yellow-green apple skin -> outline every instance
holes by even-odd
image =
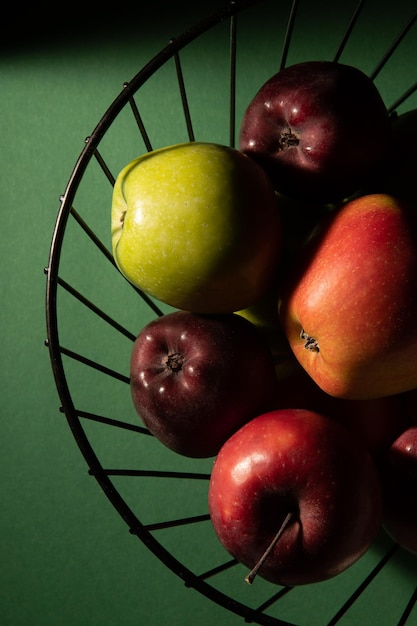
[[[288,358],[294,358],[281,325],[279,317],[277,304],[278,300],[277,289],[271,289],[252,305],[236,312],[236,314],[246,319],[254,325],[267,343],[276,362],[280,362]]]
[[[112,248],[115,261],[122,274],[133,284],[158,300],[173,307],[199,313],[220,313],[233,312],[251,305],[268,289],[276,273],[281,251],[281,225],[276,196],[270,181],[260,166],[234,148],[207,142],[187,142],[158,149],[139,157],[126,166],[116,178],[112,201]]]
[[[320,233],[310,240],[298,257],[297,265],[287,277],[287,282],[281,293],[280,318],[292,349],[299,362],[321,388],[331,396],[355,399],[377,398],[404,392],[417,386],[417,212],[394,197],[384,194],[370,194],[349,201],[329,216]]]

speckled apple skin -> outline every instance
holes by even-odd
[[[382,503],[380,478],[373,460],[361,441],[335,421],[308,410],[285,409],[270,412],[256,418],[244,426],[224,444],[216,458],[211,477],[208,497],[210,514],[214,529],[225,549],[248,568],[253,568],[274,537],[288,512],[293,511],[295,515],[259,572],[260,576],[273,583],[291,586],[313,583],[330,578],[344,571],[366,552],[380,528]]]

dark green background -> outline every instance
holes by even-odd
[[[1,579],[0,622],[6,626],[113,626],[154,625],[164,622],[172,626],[235,625],[244,621],[188,589],[133,536],[87,471],[87,467],[62,413],[45,346],[45,272],[59,200],[86,139],[123,85],[174,36],[224,2],[205,3],[154,3],[144,10],[138,4],[113,6],[108,14],[92,4],[72,4],[55,14],[38,7],[20,12],[14,9],[9,21],[3,20],[0,51],[1,103],[1,237],[2,271],[0,321],[2,330],[1,375]],[[219,108],[227,106],[227,82],[220,62],[228,47],[209,37],[204,46],[186,57],[186,69],[199,138],[227,142],[227,134],[218,124]],[[240,114],[249,96],[278,66],[281,44],[289,2],[281,2],[275,22],[255,16],[245,27],[253,42],[240,50],[239,78],[243,85],[237,110]],[[345,2],[335,10],[333,2],[303,2],[289,61],[333,55],[356,2]],[[360,28],[344,58],[370,72],[411,13],[414,2],[409,1],[382,12],[380,2],[368,2]],[[361,618],[351,623],[383,626],[394,623],[416,583],[416,561],[407,558],[384,578],[379,594],[360,606]],[[162,77],[144,99],[144,108],[156,145],[186,139],[176,122],[177,101],[170,106],[172,92]],[[378,82],[388,106],[416,79],[416,29]],[[96,278],[96,262],[75,235],[74,246],[63,259],[69,276],[87,288],[98,283],[105,291],[106,275]],[[86,382],[82,368],[71,371],[71,387],[93,411],[96,402],[117,411],[119,400],[100,381],[95,388]],[[65,339],[75,342],[84,340],[83,322],[74,323],[79,310],[64,301],[61,313],[67,324]],[[115,464],[126,454],[132,467],[135,457],[128,442],[114,444],[110,433],[98,441],[103,450],[115,455]],[[176,547],[180,554],[190,552],[204,563],[211,548],[202,541],[181,539]],[[304,604],[304,625],[322,624],[314,604],[314,590],[306,589],[299,603]],[[106,216],[106,196],[87,185],[81,199],[94,220],[97,198]],[[163,487],[172,512],[181,515],[193,494],[174,495],[169,484]],[[104,144],[114,173],[124,164],[125,152],[114,139]],[[156,468],[166,461],[165,453],[152,443],[148,463]],[[113,310],[123,310],[119,286],[108,282]],[[129,156],[144,148],[126,133]],[[152,488],[145,489],[150,511],[155,513]],[[99,354],[112,355],[118,344],[110,342]],[[107,216],[96,222],[106,238]],[[337,608],[339,587],[332,586],[333,602]],[[122,363],[127,353],[126,345],[116,359]],[[161,119],[158,105],[171,111]],[[417,106],[415,96],[402,110]],[[91,338],[100,344],[100,328]],[[137,330],[147,313],[139,313]]]

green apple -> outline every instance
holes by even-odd
[[[233,312],[252,305],[267,291],[276,274],[281,252],[281,223],[275,192],[269,179],[260,166],[236,149],[210,142],[188,142],[158,149],[135,159],[120,172],[115,183],[112,202],[112,248],[115,261],[122,274],[133,284],[158,300],[175,308],[201,313],[218,313]]]

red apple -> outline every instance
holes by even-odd
[[[400,435],[392,445],[385,456],[381,474],[382,480],[384,506],[383,511],[383,526],[390,536],[402,547],[410,552],[417,554],[417,426],[412,426]]]
[[[329,203],[346,198],[359,189],[385,158],[389,151],[391,132],[389,116],[380,94],[372,80],[360,70],[349,65],[328,61],[309,61],[290,66],[276,73],[263,84],[245,111],[240,128],[239,147],[261,165],[269,175],[277,190],[290,196],[301,197],[314,201]]]
[[[227,438],[248,420],[271,407],[276,385],[275,368],[271,352],[258,331],[248,320],[234,314],[214,315],[195,314],[183,311],[176,311],[155,319],[143,328],[137,337],[131,353],[131,392],[135,409],[149,430],[166,446],[183,455],[193,457],[213,457]]]
[[[402,394],[362,400],[350,400],[331,396],[321,389],[294,358],[295,364],[285,378],[281,377],[277,381],[275,408],[281,409],[288,408],[298,408],[311,410],[330,417],[343,425],[357,436],[361,438],[377,462],[395,440],[410,424],[410,419],[406,411]]]
[[[251,570],[246,580],[251,583],[255,572],[272,583],[291,586],[317,582],[330,578],[344,571],[366,552],[380,529],[382,502],[380,478],[371,455],[360,439],[337,422],[312,411],[287,409],[272,411],[254,418],[228,439],[216,457],[211,475],[208,498],[211,520],[215,531],[224,548],[235,558]],[[264,561],[262,556],[270,549],[269,554]]]
[[[351,399],[375,398],[401,393],[417,386],[417,229],[417,213],[393,197],[381,194],[372,194],[349,201],[325,220],[320,231],[298,255],[297,263],[287,272],[286,283],[281,292],[280,318],[291,347],[299,362],[318,385],[329,395]]]

